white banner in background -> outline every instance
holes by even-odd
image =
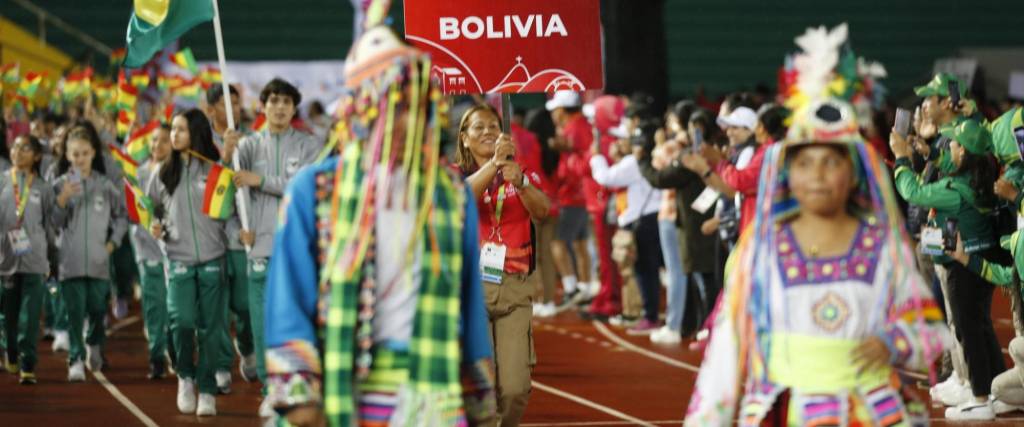
[[[275,77],[281,78],[296,86],[302,96],[301,109],[304,113],[312,101],[319,100],[327,109],[331,109],[332,105],[343,93],[344,85],[344,61],[227,61],[228,71],[222,75],[231,83],[239,85],[242,92],[243,107],[252,111],[258,111],[259,94],[263,87]],[[210,65],[216,66],[216,63],[202,63],[200,67]]]
[[[944,58],[936,60],[933,69],[935,74],[944,72],[953,74],[966,84],[965,90],[970,90],[973,86],[974,79],[978,66],[978,60],[975,58]]]

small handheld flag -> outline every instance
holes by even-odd
[[[203,207],[203,213],[212,218],[219,219],[225,219],[233,215],[235,187],[233,181],[234,171],[224,167],[216,163],[212,163],[211,168],[207,177]]]

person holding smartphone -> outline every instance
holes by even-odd
[[[537,172],[522,169],[514,159],[515,147],[508,135],[501,133],[501,118],[491,105],[481,104],[467,109],[460,122],[459,144],[456,154],[456,161],[475,197],[479,208],[481,263],[485,302],[494,346],[497,372],[499,426],[517,426],[527,405],[531,388],[530,375],[536,360],[532,338],[532,296],[535,288],[534,259],[534,245],[531,220],[544,220],[550,208],[547,196],[538,188],[542,183]]]
[[[899,194],[909,203],[935,210],[935,215],[922,230],[922,245],[926,248],[935,248],[932,259],[936,266],[936,274],[945,285],[947,303],[955,300],[955,304],[949,304],[954,333],[961,345],[966,375],[960,370],[958,375],[970,381],[970,393],[939,399],[953,407],[946,410],[946,418],[957,420],[989,420],[995,417],[988,400],[993,379],[1004,370],[1001,349],[995,335],[990,315],[993,285],[943,253],[943,226],[949,218],[955,219],[967,253],[975,254],[996,262],[1006,256],[997,246],[991,222],[983,210],[990,210],[996,202],[992,189],[997,174],[985,159],[985,141],[977,133],[965,132],[952,133],[949,147],[940,151],[936,165],[944,177],[931,184],[921,184],[921,178],[910,167],[911,147],[899,133],[891,132],[890,145],[896,158],[895,185]]]

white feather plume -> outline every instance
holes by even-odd
[[[804,34],[796,38],[795,43],[803,50],[794,57],[794,65],[798,73],[797,86],[802,94],[813,100],[822,97],[839,60],[839,48],[846,42],[848,35],[848,26],[844,22],[830,31],[824,26],[813,28],[808,28]]]

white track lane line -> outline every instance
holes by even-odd
[[[105,376],[102,372],[94,372],[91,373],[107,391],[147,427],[157,427],[158,425],[135,405],[114,386]]]
[[[91,371],[93,375],[97,380],[110,394],[147,427],[159,427],[156,423],[143,412],[129,399],[123,394],[119,390],[115,385],[108,380],[102,372]],[[115,324],[105,333],[108,337],[119,330],[134,324],[141,319],[137,316],[130,316]]]
[[[638,425],[646,427],[658,427],[648,422],[626,414],[616,410],[575,395],[532,380],[532,386],[542,391],[561,397],[579,404],[599,411],[631,423],[631,425]],[[562,426],[567,424],[558,424]]]
[[[625,340],[618,336],[601,323],[597,321],[591,322],[597,331],[616,344],[624,349],[632,351],[669,365],[687,370],[695,373],[699,371],[699,367],[645,349],[637,346]]]

